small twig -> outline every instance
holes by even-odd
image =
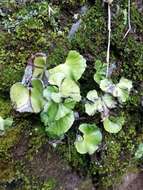
[[[124,40],[130,31],[131,29],[131,0],[128,0],[128,29],[123,38]]]
[[[110,60],[110,51],[111,37],[111,7],[109,3],[108,4],[108,44],[107,51],[107,55],[106,59],[107,65],[106,77],[108,77],[109,70]]]

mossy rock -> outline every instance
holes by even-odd
[[[9,117],[11,112],[12,107],[11,106],[10,100],[5,99],[1,98],[0,99],[0,116],[4,118]]]
[[[16,174],[16,172],[14,168],[14,165],[12,160],[1,160],[0,158],[0,177],[1,185],[3,182],[3,184],[12,182],[15,178]]]
[[[0,74],[1,72],[0,79],[1,82],[0,87],[0,93],[8,93],[11,86],[16,82],[21,81],[23,73],[24,73],[24,69],[27,63],[27,59],[34,53],[39,52],[43,52],[47,53],[51,47],[54,40],[56,36],[56,32],[58,28],[58,21],[57,17],[58,13],[57,7],[53,7],[55,14],[50,16],[50,20],[48,14],[48,3],[44,1],[37,3],[33,2],[19,7],[15,7],[15,9],[9,13],[3,15],[1,24],[2,28],[2,31],[0,35],[0,55],[1,53],[0,60]]]
[[[50,23],[46,21],[47,17],[41,13],[36,16],[29,21],[24,20],[25,16],[30,14],[30,10],[37,10],[40,5],[43,6],[42,2],[36,3],[30,3],[26,6],[14,8],[9,15],[16,24],[18,16],[23,15],[22,22],[10,29],[10,32],[3,30],[0,39],[1,54],[0,63],[0,92],[3,96],[9,96],[9,90],[12,84],[21,80],[27,60],[31,53],[42,51],[48,53],[48,68],[50,68],[64,62],[68,52],[71,48],[77,50],[87,59],[87,70],[80,82],[85,95],[88,90],[97,87],[91,76],[95,73],[93,66],[96,59],[99,59],[105,63],[106,58],[107,38],[107,8],[103,6],[101,1],[97,0],[94,5],[90,8],[85,16],[83,16],[81,26],[73,39],[69,42],[65,35],[60,37],[55,32],[58,21],[54,20]],[[68,136],[62,144],[58,145],[56,150],[62,159],[69,163],[71,167],[81,175],[89,175],[94,181],[98,180],[98,189],[108,189],[114,184],[120,182],[122,175],[128,171],[136,169],[138,163],[134,159],[135,150],[139,143],[143,141],[142,120],[140,104],[140,95],[134,93],[125,109],[126,124],[123,129],[119,134],[115,135],[107,134],[104,130],[104,140],[98,152],[91,156],[78,154],[73,144],[76,137],[76,128],[68,132]],[[19,138],[23,138],[22,134],[27,138],[26,145],[26,149],[25,154],[15,157],[17,160],[21,158],[20,163],[22,167],[15,162],[21,175],[19,175],[24,182],[24,188],[53,188],[53,183],[47,179],[46,171],[45,171],[46,178],[43,185],[43,181],[36,176],[37,170],[41,172],[39,165],[43,162],[39,161],[42,155],[39,151],[42,145],[46,142],[45,137],[42,132],[38,134],[34,130],[34,124],[29,123],[33,118],[28,117],[23,118],[14,114],[15,121],[13,128],[8,130],[4,136],[0,138],[0,149],[2,157],[2,161],[3,167],[0,167],[3,172],[0,177],[6,182],[11,181],[15,176],[15,172],[13,167],[13,163],[8,161],[11,157],[11,151],[14,151],[13,147],[19,143]],[[123,76],[132,80],[138,84],[143,80],[142,76],[143,70],[142,64],[143,60],[142,51],[143,53],[143,46],[141,42],[141,35],[143,31],[143,18],[141,13],[139,13],[134,3],[131,5],[132,16],[131,20],[133,29],[128,35],[125,40],[122,40],[127,29],[127,25],[123,23],[125,19],[124,11],[127,7],[127,1],[114,1],[112,8],[113,12],[112,25],[111,54],[111,64],[115,62],[117,66],[115,73],[113,73],[113,79],[116,80]],[[4,117],[9,116],[11,108],[10,102],[4,99],[0,99],[0,115]],[[76,4],[76,1],[67,1],[71,8]],[[7,16],[4,16],[3,20],[7,25]],[[119,3],[119,11],[117,11],[116,3]],[[33,163],[33,168],[28,170],[29,164],[31,168]],[[7,180],[5,176],[8,172],[9,174]],[[21,132],[24,127],[25,133]],[[4,162],[5,157],[9,159]],[[66,5],[62,5],[63,10]],[[23,148],[19,144],[19,149]],[[5,167],[6,163],[9,168]],[[45,154],[45,150],[41,153]],[[32,171],[32,175],[28,173]],[[47,159],[46,154],[44,159]]]

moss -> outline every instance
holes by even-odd
[[[39,150],[42,146],[43,145],[46,143],[47,139],[47,136],[46,138],[45,133],[43,129],[42,128],[41,123],[39,123],[37,122],[32,128],[29,133],[30,133],[29,136],[30,138],[28,144],[28,149],[26,155],[26,159],[31,160],[33,160],[35,156],[39,151]]]
[[[52,179],[47,179],[49,180],[45,181],[41,189],[42,190],[54,190],[56,187],[56,180],[54,178],[50,178]]]
[[[60,143],[57,147],[57,151],[66,162],[70,164],[71,167],[77,171],[78,172],[83,174],[81,175],[85,175],[87,174],[88,166],[89,162],[88,164],[88,159],[89,159],[88,155],[82,155],[77,152],[74,145],[74,141],[76,137],[75,136],[73,132],[70,132],[67,134],[68,136],[65,143],[61,144]]]
[[[11,109],[11,105],[9,100],[7,100],[0,98],[0,116],[4,118],[11,116],[10,115]]]
[[[0,175],[1,183],[5,185],[6,184],[11,183],[12,181],[17,179],[17,172],[15,166],[15,161],[13,160],[11,151],[14,146],[19,142],[22,126],[23,125],[27,124],[26,123],[22,123],[21,127],[16,126],[12,128],[7,130],[4,135],[0,137]],[[17,124],[15,123],[14,123],[15,125]]]
[[[4,183],[8,183],[12,182],[15,178],[15,174],[16,174],[14,167],[13,161],[11,160],[12,161],[5,159],[6,160],[1,160],[0,158],[0,176],[1,184]]]
[[[58,18],[57,20],[58,11],[57,7],[52,7],[55,11],[54,16],[53,13],[49,19],[48,12],[48,4],[45,0],[41,2],[37,3],[34,2],[20,7],[15,7],[15,10],[3,16],[1,25],[2,27],[2,31],[0,37],[0,55],[1,53],[0,60],[0,74],[1,72],[0,79],[1,82],[0,87],[0,92],[4,93],[9,92],[9,89],[13,83],[21,80],[28,57],[33,53],[42,51],[47,53],[52,43],[57,35],[58,27]]]
[[[93,57],[94,55],[94,59],[96,59],[98,54],[98,59],[100,59],[101,58],[100,54],[102,54],[103,55],[102,58],[104,60],[104,54],[106,47],[106,42],[105,44],[106,36],[106,27],[105,12],[102,6],[102,5],[101,1],[96,1],[95,6],[91,7],[83,19],[80,29],[77,33],[75,37],[72,41],[71,44],[72,42],[73,47],[80,49],[81,52],[86,53],[90,53]]]
[[[120,182],[123,175],[128,171],[134,171],[138,168],[134,159],[134,155],[136,148],[136,146],[143,140],[142,133],[143,135],[143,131],[141,128],[143,124],[141,121],[141,114],[134,110],[129,113],[128,114],[128,110],[125,115],[126,121],[126,123],[122,130],[116,135],[105,133],[103,149],[100,153],[100,157],[98,159],[98,155],[96,155],[91,163],[90,170],[91,174],[96,178],[98,175],[99,185],[99,189],[105,189],[110,188],[114,185],[116,185]],[[138,131],[139,129],[140,127],[140,132]],[[140,126],[139,128],[137,127]]]

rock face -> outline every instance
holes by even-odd
[[[143,160],[134,160],[134,154],[139,143],[143,142],[143,122],[142,117],[143,109],[141,105],[143,88],[143,22],[142,1],[138,0],[131,3],[131,21],[132,29],[124,41],[123,39],[124,35],[128,28],[127,23],[127,0],[117,0],[113,1],[112,10],[112,28],[111,51],[110,61],[115,67],[112,77],[116,82],[121,76],[128,78],[133,81],[134,88],[127,104],[123,109],[126,122],[124,127],[117,135],[113,135],[103,132],[104,139],[103,143],[98,152],[91,156],[87,155],[79,155],[76,151],[73,145],[79,123],[75,123],[75,127],[67,133],[65,138],[55,149],[49,145],[49,139],[46,134],[42,125],[39,120],[39,116],[26,114],[21,115],[13,110],[9,98],[9,90],[13,83],[21,81],[28,58],[34,53],[39,52],[43,52],[48,54],[48,60],[47,67],[50,68],[64,62],[69,50],[73,49],[78,51],[87,59],[87,70],[80,82],[83,96],[96,85],[92,77],[95,71],[94,64],[97,59],[105,62],[106,58],[107,40],[107,7],[101,0],[91,1],[86,1],[90,5],[85,15],[81,15],[81,22],[79,27],[74,34],[74,38],[70,40],[67,37],[70,29],[73,23],[73,16],[78,12],[85,2],[85,0],[78,1],[74,0],[51,1],[33,0],[20,0],[19,3],[10,2],[5,4],[3,0],[0,9],[0,75],[0,116],[5,118],[11,116],[14,118],[14,122],[13,127],[6,132],[5,135],[0,137],[0,190],[86,190],[105,190],[109,189],[126,190],[143,190],[142,177],[142,173],[138,174],[130,174],[124,177],[124,181],[120,186],[115,188],[125,174],[137,168],[142,169]],[[48,1],[56,12],[49,19],[48,10]],[[84,106],[77,106],[81,116],[85,117],[82,111]],[[86,118],[86,122],[91,123],[96,120],[94,118]],[[95,116],[102,131],[102,126],[98,115]]]
[[[123,181],[121,185],[117,188],[114,189],[117,190],[142,190],[143,186],[143,173],[130,173],[126,175],[123,179]]]

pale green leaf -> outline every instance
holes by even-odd
[[[96,90],[92,90],[88,92],[87,95],[87,99],[93,102],[97,100],[99,98]]]
[[[20,112],[32,112],[36,113],[40,112],[43,108],[44,103],[43,94],[43,85],[41,81],[37,79],[33,79],[32,82],[32,87],[28,88],[23,85],[24,84],[18,83],[14,84],[11,88],[10,93],[11,100],[16,110]]]
[[[46,127],[46,130],[51,137],[59,137],[63,135],[70,129],[73,124],[74,120],[74,114],[71,110],[71,112],[60,119],[59,120],[55,120],[54,122],[49,123],[49,125],[50,126]]]
[[[50,101],[52,98],[51,97],[52,93],[57,93],[58,92],[58,88],[54,86],[47,86],[43,91],[43,95],[46,100]]]
[[[29,91],[24,85],[19,82],[17,83],[16,83],[11,87],[10,92],[10,96],[12,103],[13,104],[15,109],[20,112],[24,112],[22,111],[25,110],[27,108],[27,104],[29,101]],[[31,107],[30,109],[29,107],[29,111],[32,111]]]
[[[132,81],[131,81],[127,79],[122,77],[119,82],[118,85],[118,87],[124,90],[127,90],[129,93],[132,88],[134,86],[132,85]]]
[[[129,92],[126,90],[119,88],[119,86],[117,85],[114,90],[113,92],[113,96],[118,98],[119,102],[122,103],[126,102],[129,97]]]
[[[129,97],[129,94],[132,87],[132,81],[129,80],[124,78],[121,78],[119,82],[116,86],[113,92],[113,96],[117,97],[119,101],[120,102],[122,103],[126,102]]]
[[[77,150],[80,154],[85,154],[87,153],[92,154],[98,149],[98,145],[101,143],[102,139],[102,135],[100,131],[95,124],[81,124],[79,128],[79,130],[83,133],[83,137],[79,135],[76,141],[75,142],[75,146]]]
[[[101,90],[105,92],[110,93],[112,94],[114,89],[115,89],[115,85],[113,84],[111,80],[107,79],[103,79],[102,81],[101,79],[100,86]]]
[[[65,107],[62,103],[58,105],[58,111],[56,115],[55,120],[58,120],[64,117],[72,111],[66,107]]]
[[[3,135],[5,133],[5,129],[6,129],[10,127],[11,127],[12,123],[13,123],[13,119],[12,118],[8,118],[4,119],[0,116],[0,135]]]
[[[108,118],[110,117],[106,117],[103,122],[104,127],[107,132],[112,133],[117,133],[121,130],[124,123],[124,118],[122,117],[112,117]]]
[[[109,108],[115,108],[117,103],[115,102],[117,101],[114,101],[112,96],[108,94],[104,94],[106,95],[102,96],[102,99],[105,105]]]
[[[60,94],[61,92],[62,97],[67,98],[71,98],[75,101],[79,102],[81,100],[80,89],[78,85],[77,86],[76,82],[69,78],[66,78],[62,83],[59,89]]]
[[[32,87],[30,91],[31,91],[31,94],[29,94],[29,99],[32,109],[34,113],[39,113],[43,108],[45,101],[44,103],[43,94],[43,85],[41,81],[37,79],[33,79],[35,80],[32,80]]]
[[[70,51],[66,60],[65,65],[67,65],[69,69],[70,73],[72,79],[76,81],[80,79],[86,68],[86,60],[83,58],[84,57],[77,52],[75,51]]]
[[[143,156],[143,143],[142,143],[140,144],[139,144],[138,148],[135,153],[135,158],[138,159],[142,158]]]
[[[99,112],[103,111],[103,104],[100,97],[99,98],[96,90],[92,90],[90,91],[89,91],[87,95],[87,99],[88,99],[85,105],[85,110],[88,115],[93,116],[98,110]]]

